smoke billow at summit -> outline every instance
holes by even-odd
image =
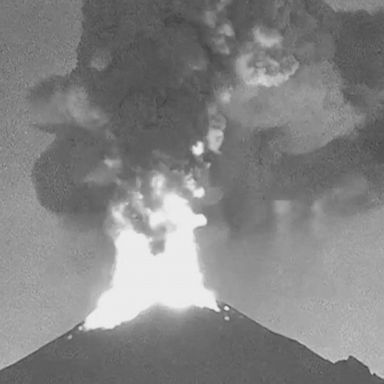
[[[149,261],[180,250],[180,239],[189,250],[198,248],[191,234],[195,228],[216,220],[224,220],[234,234],[262,230],[276,224],[282,204],[298,204],[305,215],[334,212],[343,216],[382,205],[383,176],[382,91],[384,76],[384,55],[379,48],[384,40],[383,14],[334,12],[329,6],[317,0],[258,1],[226,0],[167,1],[85,0],[83,6],[83,30],[77,51],[77,66],[68,76],[47,78],[30,90],[29,99],[39,115],[35,127],[53,135],[53,141],[33,165],[32,178],[40,205],[50,211],[74,221],[85,217],[90,225],[104,226],[117,243],[128,226],[135,237],[123,241],[126,250],[135,243],[147,257],[156,276],[160,268]],[[213,296],[204,288],[199,271],[195,270],[190,287],[193,292],[201,290],[197,303],[213,307]],[[147,304],[163,300],[151,292],[144,298]],[[118,278],[118,291],[127,289]],[[174,276],[184,275],[185,271],[175,270]],[[183,306],[176,297],[172,304]],[[187,223],[179,215],[184,211]],[[170,265],[178,264],[171,256]]]

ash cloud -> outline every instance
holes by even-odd
[[[309,153],[324,146],[335,138],[353,133],[356,128],[363,123],[364,117],[362,113],[358,113],[352,105],[346,101],[342,92],[342,81],[340,75],[336,72],[331,63],[326,61],[319,63],[302,66],[294,76],[279,86],[258,90],[241,90],[233,97],[234,101],[228,108],[228,115],[234,120],[240,123],[242,130],[263,130],[281,127],[280,134],[274,139],[275,149],[285,153],[294,154]]]
[[[224,211],[231,223],[253,225],[273,220],[274,200],[299,200],[310,206],[319,200],[324,205],[339,204],[345,191],[352,188],[369,201],[373,195],[381,197],[381,146],[384,142],[380,127],[382,117],[384,66],[381,48],[384,37],[383,14],[336,12],[320,0],[266,1],[161,1],[85,0],[83,7],[83,31],[77,51],[78,59],[76,69],[65,78],[55,77],[44,81],[32,90],[29,98],[38,112],[38,128],[53,134],[53,142],[35,163],[32,175],[39,201],[46,208],[61,215],[105,212],[117,189],[116,178],[129,179],[138,167],[148,169],[159,160],[171,168],[185,169],[191,165],[191,147],[198,140],[204,141],[208,149],[203,161],[211,164],[211,173],[204,183],[213,188],[217,209]],[[348,204],[361,203],[348,195]]]
[[[290,2],[290,7],[280,8],[281,21],[276,23],[294,55],[300,64],[299,70],[282,85],[253,92],[239,86],[233,105],[229,105],[227,112],[236,125],[234,145],[227,143],[226,158],[221,160],[228,173],[224,176],[227,201],[225,208],[229,221],[235,221],[235,227],[258,228],[260,222],[265,226],[269,221],[281,220],[275,202],[283,201],[299,204],[303,219],[320,215],[346,215],[373,208],[382,204],[382,169],[383,134],[381,128],[383,120],[382,87],[382,26],[383,16],[381,12],[371,14],[365,11],[355,12],[335,12],[323,2]]]

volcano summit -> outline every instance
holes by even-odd
[[[0,372],[0,383],[5,384],[123,384],[133,383],[138,384],[165,383],[192,384],[196,383],[213,384],[233,383],[298,384],[304,383],[341,384],[384,384],[382,380],[375,375],[371,375],[367,367],[352,357],[334,364],[316,354],[297,342],[272,332],[226,305],[221,305],[221,313],[204,309],[192,308],[181,312],[154,306],[132,321],[109,331],[97,331],[83,332],[79,326],[33,353],[24,359]]]

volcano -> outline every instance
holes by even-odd
[[[80,325],[23,359],[0,372],[0,384],[123,384],[132,383],[139,384],[162,383],[193,384],[197,383],[212,384],[226,383],[305,384],[327,383],[338,384],[383,384],[384,380],[370,373],[369,369],[352,356],[345,361],[333,363],[317,355],[300,343],[272,332],[227,305],[220,304],[221,312],[195,308],[181,311],[172,310],[162,307],[152,307],[134,320],[111,330],[97,330],[84,332]]]

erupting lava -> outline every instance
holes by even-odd
[[[153,305],[158,304],[168,306],[172,308],[181,309],[191,306],[203,307],[219,311],[213,292],[204,287],[203,277],[199,269],[198,256],[198,250],[193,230],[206,224],[206,219],[203,215],[194,213],[187,199],[173,191],[164,188],[166,178],[161,175],[156,175],[151,181],[152,191],[158,199],[155,210],[144,206],[144,197],[139,193],[127,202],[115,205],[112,209],[112,216],[116,229],[113,236],[116,252],[115,267],[110,288],[102,294],[95,309],[87,318],[84,325],[85,330],[101,328],[106,329],[111,329],[123,323],[131,320]],[[150,228],[159,234],[163,242],[162,250],[155,254],[151,245],[153,238],[144,233],[139,232],[134,226],[131,219],[126,215],[126,211],[131,209],[130,205],[137,205],[141,206]]]

